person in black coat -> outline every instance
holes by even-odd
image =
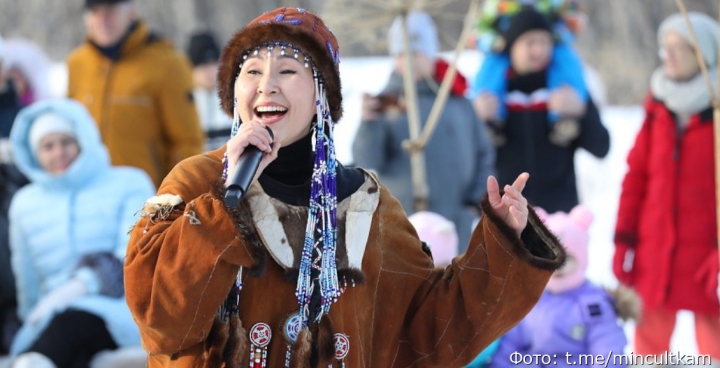
[[[510,184],[521,172],[528,172],[532,178],[525,190],[529,202],[550,212],[568,212],[579,203],[574,166],[574,156],[577,149],[581,147],[600,159],[609,151],[609,133],[602,123],[598,110],[591,98],[585,102],[574,89],[567,85],[550,90],[548,86],[548,69],[552,56],[553,38],[551,25],[544,16],[530,7],[514,16],[505,36],[511,65],[506,72],[507,84],[507,93],[503,102],[495,95],[488,92],[481,93],[474,102],[478,115],[485,121],[497,147],[496,168],[500,185]],[[509,113],[504,121],[498,121],[499,103],[505,104]],[[558,119],[549,119],[548,111],[556,114]]]
[[[16,298],[15,281],[10,264],[8,212],[12,197],[17,190],[27,183],[26,179],[16,168],[11,159],[8,141],[9,134],[15,118],[22,107],[13,84],[3,72],[3,41],[0,36],[0,354],[7,353],[13,337],[20,325],[16,312]]]

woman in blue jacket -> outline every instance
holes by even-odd
[[[94,354],[100,351],[140,344],[139,333],[126,304],[123,287],[122,263],[128,239],[128,231],[134,223],[134,214],[154,192],[153,184],[147,175],[139,169],[124,167],[112,167],[95,123],[83,106],[71,100],[59,99],[38,102],[21,111],[12,127],[11,144],[18,167],[32,182],[17,192],[10,206],[10,240],[12,267],[16,277],[18,312],[23,324],[11,347],[11,355],[18,355],[13,367],[87,367]]]

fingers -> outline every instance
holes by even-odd
[[[518,210],[522,211],[527,209],[527,202],[525,198],[520,195],[515,189],[510,186],[506,186],[504,195],[502,197],[502,203],[508,207],[513,207]]]
[[[251,121],[242,124],[235,138],[231,139],[228,145],[232,149],[233,153],[240,154],[248,145],[252,145],[266,153],[271,153],[272,151],[271,145],[273,140],[265,125],[257,121]]]
[[[494,176],[490,175],[487,180],[487,184],[488,198],[491,206],[495,207],[501,204],[501,200],[499,190],[499,184]]]
[[[273,143],[271,151],[267,156],[269,157],[270,162],[274,161],[277,157],[280,149],[282,146],[283,145],[279,142],[275,142],[277,143]]]
[[[522,172],[516,179],[512,185],[513,190],[514,189],[518,192],[522,192],[523,188],[524,189],[526,184],[529,179],[529,174],[526,172]]]

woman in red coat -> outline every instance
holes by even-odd
[[[650,92],[645,104],[646,118],[627,159],[629,168],[623,183],[615,235],[614,273],[621,283],[634,287],[643,299],[643,315],[635,335],[635,352],[639,354],[658,354],[668,351],[677,310],[689,310],[695,313],[696,338],[700,353],[720,359],[720,306],[717,293],[719,264],[715,210],[716,206],[714,173],[713,128],[711,96],[699,67],[686,23],[679,13],[668,18],[661,24],[658,35],[662,65],[652,76]],[[709,68],[713,82],[717,81],[718,24],[706,14],[690,13],[690,21],[699,41],[699,49]]]

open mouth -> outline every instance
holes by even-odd
[[[276,105],[274,106],[260,106],[256,107],[254,111],[256,115],[262,120],[270,120],[274,121],[278,120],[284,116],[288,111],[287,107],[281,106]]]

